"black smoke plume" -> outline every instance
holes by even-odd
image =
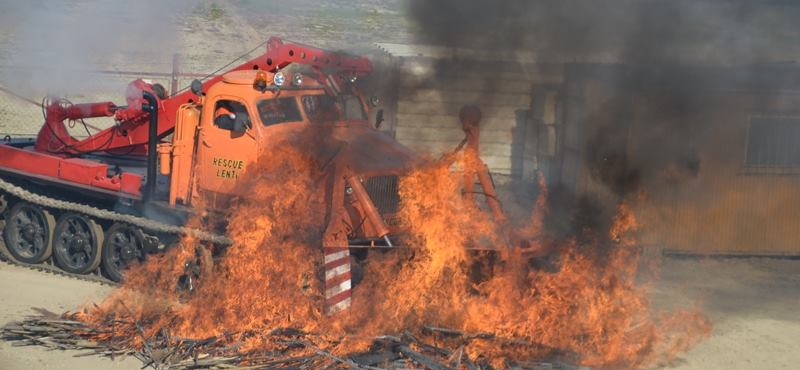
[[[764,85],[760,70],[777,62],[788,60],[800,50],[800,43],[792,42],[800,37],[800,7],[789,1],[715,0],[627,0],[605,1],[579,0],[410,0],[409,7],[417,43],[486,50],[531,52],[544,60],[563,64],[586,80],[600,81],[607,96],[602,104],[581,117],[565,117],[581,127],[582,159],[594,179],[619,199],[646,188],[655,191],[694,178],[705,169],[694,144],[700,137],[711,134],[693,118],[708,104],[708,91],[721,88]],[[600,214],[593,197],[576,198],[562,195],[565,191],[556,185],[555,194],[571,207],[587,209],[589,213]],[[579,229],[599,221],[573,214],[562,217],[560,228]],[[488,78],[484,83],[486,95],[490,97],[495,87]],[[457,61],[444,60],[439,67],[444,70]],[[565,104],[573,104],[572,97],[567,95]],[[774,87],[767,83],[763,88],[768,90]]]

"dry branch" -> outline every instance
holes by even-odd
[[[134,356],[143,362],[143,368],[151,367],[156,370],[246,370],[294,370],[317,369],[333,370],[340,369],[379,370],[420,369],[439,370],[483,370],[492,368],[482,362],[476,364],[474,359],[467,350],[470,341],[478,339],[491,341],[499,346],[536,346],[525,341],[499,338],[490,333],[468,333],[446,328],[425,326],[419,336],[407,330],[399,336],[387,335],[376,337],[370,351],[343,356],[327,350],[341,343],[341,338],[334,340],[291,328],[279,328],[266,333],[226,333],[221,336],[196,339],[171,336],[168,329],[164,328],[147,337],[144,323],[112,317],[95,326],[77,320],[75,315],[58,315],[41,309],[39,315],[20,322],[11,322],[0,328],[0,338],[16,345],[37,345],[52,349],[84,351],[73,355],[78,357],[94,355],[111,357]],[[557,362],[532,361],[509,364],[506,368],[527,370],[554,369],[571,370],[578,367]],[[272,347],[255,351],[241,352],[241,341],[254,335],[263,339]],[[138,339],[139,345],[133,345],[134,339]]]

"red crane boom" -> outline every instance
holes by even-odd
[[[147,123],[149,115],[141,109],[144,102],[142,92],[148,92],[157,96],[152,85],[140,79],[131,82],[126,93],[127,107],[119,107],[111,102],[105,102],[71,105],[65,105],[56,100],[46,107],[47,119],[37,138],[36,147],[37,151],[74,154],[93,152],[124,152],[128,154],[146,154],[149,139]],[[284,42],[280,37],[272,37],[267,41],[265,53],[229,70],[228,71],[258,69],[274,72],[283,68],[292,63],[308,65],[316,72],[334,79],[337,83],[342,84],[343,74],[362,76],[371,72],[372,66],[367,58],[344,55],[296,43]],[[196,98],[194,93],[188,90],[178,94],[158,101],[158,120],[157,133],[159,138],[171,133],[175,126],[176,112],[180,106]],[[119,123],[82,140],[78,140],[70,136],[63,121],[105,116],[115,118]],[[203,81],[203,91],[222,79],[222,73]]]

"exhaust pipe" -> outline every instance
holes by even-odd
[[[154,199],[156,188],[157,166],[158,152],[157,154],[158,134],[158,102],[156,97],[145,90],[143,97],[148,103],[142,106],[142,110],[148,113],[149,117],[148,139],[147,160],[147,175],[143,197],[146,202]]]

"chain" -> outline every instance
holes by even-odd
[[[191,236],[201,241],[205,241],[223,245],[228,245],[232,244],[232,240],[224,236],[211,233],[202,230],[167,224],[136,216],[124,214],[76,203],[55,199],[41,195],[32,193],[20,187],[0,179],[0,189],[5,192],[18,198],[43,207],[75,212],[92,216],[100,219],[118,222],[122,222],[137,226],[148,231],[160,233],[184,235]]]

